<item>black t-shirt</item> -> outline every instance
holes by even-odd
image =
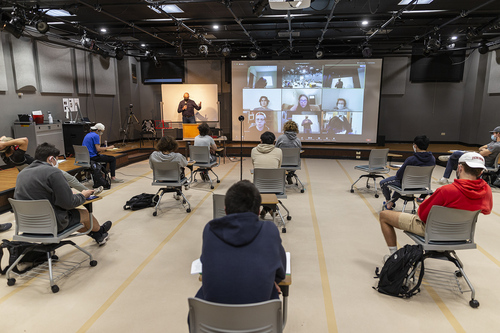
[[[0,155],[5,164],[10,167],[15,167],[20,166],[26,164],[31,164],[34,160],[34,158],[32,157],[23,150],[18,147],[19,146],[15,146],[13,147],[14,151],[11,155],[7,157],[4,152]]]

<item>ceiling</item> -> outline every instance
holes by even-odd
[[[411,54],[413,45],[424,47],[430,38],[433,52],[444,52],[451,43],[455,44],[455,49],[465,47],[475,49],[483,43],[491,50],[497,48],[500,41],[500,0],[436,0],[426,5],[416,4],[417,0],[408,5],[397,5],[401,0],[312,0],[310,8],[286,11],[269,9],[268,0],[176,0],[170,1],[122,0],[106,0],[6,1],[0,0],[0,6],[4,13],[10,13],[17,4],[17,16],[22,16],[26,26],[23,33],[48,42],[105,52],[114,57],[117,47],[122,47],[127,55],[155,59],[214,57],[237,59],[246,57],[253,49],[258,59],[289,58],[315,58],[317,50],[322,50],[325,58],[363,56],[362,50],[368,48],[363,55],[382,56],[404,54]],[[38,19],[46,19],[51,29],[42,35],[33,27]],[[164,4],[175,4],[184,12],[178,13],[167,13],[157,8]],[[59,17],[47,15],[47,9],[65,9],[73,16]],[[84,33],[91,42],[82,46],[81,40]],[[200,45],[206,45],[207,54],[200,53]],[[223,47],[228,47],[230,54],[222,54]],[[458,36],[453,42],[451,36]]]

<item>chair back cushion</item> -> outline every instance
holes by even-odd
[[[402,190],[413,189],[431,189],[431,183],[432,173],[435,166],[407,166],[404,171],[402,182]]]
[[[189,321],[191,333],[221,333],[225,332],[244,333],[271,333],[282,332],[282,308],[281,301],[277,299],[259,303],[245,304],[223,304],[210,302],[196,298],[189,298]]]
[[[213,217],[214,219],[226,216],[225,207],[225,195],[221,194],[213,194]]]
[[[52,206],[48,200],[16,200],[9,197],[9,200],[14,212],[16,223],[15,235],[19,235],[24,233],[33,234],[40,234],[51,235],[55,237],[58,235],[56,218]]]
[[[474,237],[475,227],[480,210],[474,211],[461,210],[440,206],[433,206],[431,209],[426,222],[425,237],[426,243],[435,242],[461,242],[474,243]]]
[[[254,171],[254,185],[256,186],[260,193],[270,193],[281,194],[285,192],[285,169],[273,169],[255,168]]]
[[[389,151],[389,147],[385,149],[372,149],[369,156],[369,167],[370,169],[381,168],[386,168],[387,160],[387,156]]]
[[[281,166],[282,168],[291,167],[300,167],[301,163],[300,154],[300,148],[296,147],[298,148],[280,148],[282,151],[282,161]]]
[[[190,159],[196,161],[196,164],[209,164],[210,162],[210,147],[208,146],[195,146],[191,145],[189,148]]]
[[[73,145],[74,150],[75,154],[75,162],[74,164],[79,166],[88,167],[90,168],[90,157],[88,149],[86,146],[77,145]]]
[[[179,164],[176,162],[172,162],[164,161],[160,162],[156,161],[151,161],[153,170],[153,182],[181,182],[181,170]]]

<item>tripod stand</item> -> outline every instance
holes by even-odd
[[[128,137],[128,134],[130,126],[134,121],[134,119],[136,123],[139,124],[139,122],[134,113],[132,110],[133,106],[133,104],[130,104],[129,109],[130,107],[130,111],[126,126],[124,132],[123,130],[124,136],[122,144],[124,145]]]

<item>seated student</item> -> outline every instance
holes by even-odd
[[[58,149],[53,145],[48,143],[43,143],[37,147],[35,154],[35,160],[18,175],[16,182],[16,188],[14,194],[14,198],[20,200],[34,200],[47,199],[53,207],[57,221],[58,233],[71,226],[81,223],[84,225],[78,232],[86,232],[90,227],[90,215],[86,208],[75,208],[85,203],[86,199],[93,194],[94,190],[85,190],[77,194],[73,194],[61,171],[57,167],[57,157],[60,153]],[[108,238],[108,232],[112,225],[112,221],[107,221],[101,227],[95,217],[93,217],[93,226],[89,236],[95,240],[99,246],[105,244]]]
[[[27,137],[15,139],[3,136],[0,139],[0,155],[5,164],[10,167],[16,167],[20,172],[34,161],[33,157],[26,153],[29,142]],[[79,191],[89,190],[88,188],[78,181],[76,177],[62,170],[60,170],[70,186],[71,187]],[[94,189],[94,195],[99,195],[103,190],[103,186]]]
[[[289,119],[284,125],[284,134],[280,135],[276,142],[276,147],[281,148],[301,148],[301,142],[297,135],[299,132],[297,123]],[[287,172],[287,180],[288,184],[294,184],[292,179],[293,175],[293,171],[289,170]]]
[[[282,155],[281,149],[274,146],[275,140],[275,136],[272,132],[266,131],[260,136],[261,142],[259,145],[252,149],[251,154],[253,168],[271,168],[276,169],[281,167]]]
[[[478,149],[478,153],[485,158],[485,165],[488,167],[493,167],[500,152],[500,126],[496,126],[494,130],[490,131],[491,135],[491,142],[487,144],[482,146]],[[441,184],[449,184],[449,179],[453,170],[456,170],[458,163],[459,158],[466,152],[458,149],[457,151],[453,152],[452,155],[440,156],[439,160],[443,161],[447,161],[446,169],[442,177],[439,182]]]
[[[160,139],[156,147],[158,151],[155,151],[150,155],[149,160],[150,167],[153,168],[152,162],[174,162],[178,163],[181,168],[181,179],[185,178],[184,169],[188,163],[186,158],[182,154],[175,152],[178,147],[178,143],[173,137],[169,136],[165,136]]]
[[[121,183],[124,181],[122,179],[118,179],[115,177],[116,163],[116,159],[114,156],[102,155],[98,154],[114,147],[114,145],[106,147],[101,147],[100,142],[100,136],[104,133],[105,127],[102,123],[98,123],[90,128],[91,131],[85,136],[82,144],[88,148],[89,153],[91,161],[101,162],[105,162],[109,164],[109,166],[111,177],[111,183]]]
[[[485,167],[484,157],[477,153],[469,152],[462,155],[459,160],[457,170],[457,179],[451,184],[439,187],[433,194],[427,197],[419,207],[416,215],[407,213],[384,210],[380,212],[379,218],[382,231],[391,255],[397,251],[397,242],[395,228],[411,232],[421,236],[425,236],[425,224],[431,208],[435,205],[458,209],[463,209],[473,211],[480,210],[484,214],[490,214],[492,207],[492,193],[490,188],[485,181],[480,177]],[[389,257],[385,255],[384,260]]]
[[[198,127],[199,135],[195,137],[194,142],[194,146],[208,146],[210,149],[210,162],[213,163],[217,159],[215,155],[217,147],[213,138],[209,135],[210,131],[210,128],[206,122],[202,122]],[[204,171],[200,173],[203,180],[207,180],[209,179],[208,175],[208,171]]]
[[[431,152],[427,152],[430,141],[424,134],[420,136],[416,136],[413,141],[413,145],[414,155],[407,158],[404,163],[394,176],[388,177],[380,181],[380,186],[386,200],[384,203],[385,209],[392,210],[396,202],[400,196],[398,192],[394,192],[391,199],[391,191],[388,186],[390,185],[401,186],[402,180],[406,167],[410,165],[415,166],[431,166],[436,164],[435,159]]]
[[[259,220],[257,216],[261,202],[261,197],[259,192],[253,184],[247,180],[243,180],[232,185],[228,190],[225,197],[225,204],[226,216],[211,221],[204,227],[202,251],[200,259],[202,263],[202,285],[195,297],[209,301],[227,304],[245,304],[261,302],[279,298],[280,289],[277,284],[286,277],[286,258],[279,231],[272,222]]]

